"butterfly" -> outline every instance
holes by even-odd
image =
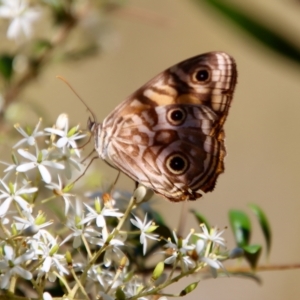
[[[200,198],[202,194],[213,190],[219,175],[224,172],[224,158],[226,154],[223,126],[228,114],[236,83],[237,77],[236,63],[232,57],[223,52],[209,52],[183,61],[162,72],[140,88],[119,105],[100,124],[90,119],[88,127],[94,136],[96,151],[101,158],[130,177],[137,183],[141,184],[170,200],[176,202]]]

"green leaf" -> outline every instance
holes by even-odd
[[[274,21],[274,25],[273,28],[267,26],[258,20],[254,17],[244,11],[233,5],[233,3],[222,0],[196,0],[196,2],[202,5],[204,3],[208,4],[221,13],[236,25],[258,41],[270,50],[298,63],[300,63],[300,49],[293,43],[282,34],[282,23]],[[290,37],[290,31],[286,33]]]
[[[254,269],[255,269],[257,265],[258,261],[259,258],[261,253],[262,247],[259,245],[248,245],[244,247],[243,246],[244,251],[244,255],[246,259],[249,263],[253,270]]]
[[[267,255],[269,255],[271,246],[271,238],[272,236],[271,231],[270,224],[266,216],[266,215],[260,207],[255,204],[250,204],[249,206],[250,208],[256,216],[259,222],[261,229],[262,229],[265,240],[266,241]]]
[[[13,61],[14,57],[7,54],[4,54],[0,56],[0,72],[2,75],[6,80],[10,80],[13,74]]]
[[[243,248],[245,246],[249,244],[249,242],[251,234],[251,225],[250,220],[246,214],[244,212],[236,210],[230,210],[229,213],[229,218],[232,230],[234,234],[236,242],[238,246]]]
[[[204,223],[205,225],[208,230],[209,231],[210,231],[210,227],[211,228],[208,221],[207,220],[204,216],[196,211],[197,210],[191,209],[190,212],[195,216],[198,223],[199,224],[200,224]]]

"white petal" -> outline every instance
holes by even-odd
[[[17,39],[21,36],[22,32],[22,28],[21,23],[19,18],[15,18],[11,23],[9,26],[7,33],[7,38],[10,39]]]
[[[163,261],[166,263],[167,264],[171,264],[175,261],[176,257],[177,256],[173,255]]]
[[[105,267],[109,267],[111,264],[111,259],[112,253],[111,249],[109,249],[105,252],[104,257],[104,263]]]
[[[59,139],[58,140],[56,144],[57,147],[60,148],[64,147],[68,142],[68,138],[67,137],[63,137]]]
[[[142,225],[141,223],[133,219],[130,219],[131,223],[138,228],[141,229]]]
[[[26,142],[27,142],[27,138],[24,138],[22,139],[13,146],[13,148],[17,148],[18,147],[22,144]]]
[[[117,209],[109,209],[103,208],[102,215],[105,216],[110,216],[119,217],[123,216],[123,213],[117,211]]]
[[[27,151],[26,151],[22,149],[19,149],[17,150],[20,155],[32,161],[36,162],[37,160],[37,158],[32,154]]]
[[[7,198],[1,205],[0,208],[0,214],[2,218],[7,212],[9,208],[12,201],[12,197]]]
[[[42,269],[44,272],[48,273],[50,269],[52,261],[52,258],[48,256],[47,256],[43,264]]]
[[[57,163],[50,161],[43,161],[42,163],[43,165],[58,169],[63,169],[65,168],[64,165],[60,164],[61,163]]]
[[[64,129],[66,127],[68,127],[68,115],[64,113],[63,113],[59,115],[56,121],[56,126],[57,128]]]
[[[19,266],[15,266],[13,269],[13,271],[21,277],[22,277],[27,280],[31,280],[32,278],[32,274],[28,271],[24,269]]]
[[[0,195],[0,199],[6,198],[10,197],[10,194],[5,192],[2,190],[0,190],[1,193],[4,193]]]
[[[7,18],[11,18],[13,17],[12,12],[12,10],[10,8],[3,6],[3,3],[2,6],[0,8],[0,17]]]
[[[50,173],[45,166],[44,166],[40,164],[39,163],[38,168],[40,173],[43,179],[46,183],[50,183],[51,181],[51,177]]]
[[[96,219],[96,223],[98,227],[104,227],[106,224],[104,217],[102,215],[98,215]]]
[[[203,257],[202,260],[203,261],[207,263],[208,265],[215,269],[219,269],[220,267],[219,262],[206,257]]]
[[[145,238],[143,246],[143,255],[147,254],[146,253],[147,245],[147,241]]]
[[[204,240],[200,239],[196,242],[196,251],[199,255],[200,253],[204,248],[205,244]]]
[[[52,300],[53,299],[51,295],[47,292],[44,292],[43,295],[43,300]]]
[[[8,270],[1,279],[2,279],[1,282],[1,289],[8,289],[9,285],[10,276],[11,276],[10,272]]]
[[[28,211],[30,212],[31,210],[29,203],[21,197],[19,196],[15,196],[14,199],[21,207],[23,210]]]
[[[0,179],[1,184],[2,184],[6,191],[10,194],[10,190],[8,186],[6,185],[4,181]],[[0,191],[2,192],[1,189]]]
[[[35,144],[35,138],[33,136],[30,136],[29,138],[28,136],[27,143],[32,146]]]
[[[8,260],[14,260],[14,255],[15,257],[14,251],[12,247],[8,245],[5,245],[4,248],[5,258]]]
[[[31,163],[25,163],[21,165],[19,165],[16,169],[17,172],[26,172],[36,167],[38,165],[34,162],[29,162]]]
[[[20,256],[15,259],[14,262],[15,264],[19,264],[32,260],[34,257],[35,256],[34,251],[30,250],[26,252]]]
[[[23,188],[17,191],[17,194],[28,194],[36,192],[38,189],[39,188],[33,187],[31,188]]]
[[[59,136],[63,136],[65,135],[64,131],[58,129],[52,128],[45,128],[44,131],[54,134],[55,134]]]

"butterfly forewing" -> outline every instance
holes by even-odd
[[[120,104],[102,123],[94,127],[95,141],[95,147],[100,157],[111,162],[119,169],[134,180],[152,189],[172,201],[194,200],[200,197],[202,192],[213,191],[217,178],[224,170],[224,163],[225,151],[223,125],[226,119],[232,98],[237,76],[236,66],[234,60],[224,52],[212,52],[191,58],[176,65],[159,74]]]

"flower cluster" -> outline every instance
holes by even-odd
[[[0,249],[0,286],[3,291],[15,292],[21,280],[30,281],[39,298],[52,299],[47,288],[54,284],[63,284],[66,297],[85,297],[88,293],[103,299],[127,298],[144,299],[154,295],[161,299],[166,299],[163,288],[171,284],[176,276],[187,276],[209,266],[213,271],[213,276],[217,275],[217,271],[223,267],[221,261],[227,257],[220,253],[220,248],[225,246],[221,233],[212,227],[209,232],[205,225],[201,225],[201,233],[191,231],[186,238],[179,237],[175,232],[169,236],[159,235],[160,226],[148,217],[154,213],[148,205],[136,197],[127,200],[127,209],[122,204],[121,195],[118,191],[111,195],[105,194],[98,194],[91,198],[84,197],[69,180],[76,173],[84,168],[79,160],[81,155],[77,142],[86,137],[77,126],[70,128],[67,114],[59,115],[55,126],[40,130],[41,119],[34,128],[24,130],[18,123],[15,127],[22,137],[13,147],[13,163],[9,164],[2,162],[5,166],[0,192],[0,234],[1,238]],[[165,265],[166,269],[171,266],[168,279],[163,267],[146,269],[143,261],[155,253],[163,255],[157,266]],[[47,218],[50,208],[55,212],[53,221]],[[61,201],[58,207],[53,201],[57,198]],[[145,280],[149,275],[152,271],[152,281]],[[138,187],[140,192],[144,187]],[[163,251],[158,250],[162,245]]]
[[[2,46],[0,50],[0,105],[1,119],[14,122],[22,120],[29,106],[22,105],[20,96],[24,88],[42,74],[43,70],[54,62],[67,60],[78,61],[110,48],[109,44],[115,40],[109,37],[114,34],[109,25],[109,19],[103,16],[108,15],[123,6],[123,1],[101,1],[101,5],[96,1],[85,0],[81,1],[75,0],[64,1],[50,0],[0,0],[0,17]],[[57,144],[72,143],[70,140],[62,139]],[[14,113],[8,109],[13,103],[18,103],[13,108]],[[27,159],[33,160],[32,156]]]

